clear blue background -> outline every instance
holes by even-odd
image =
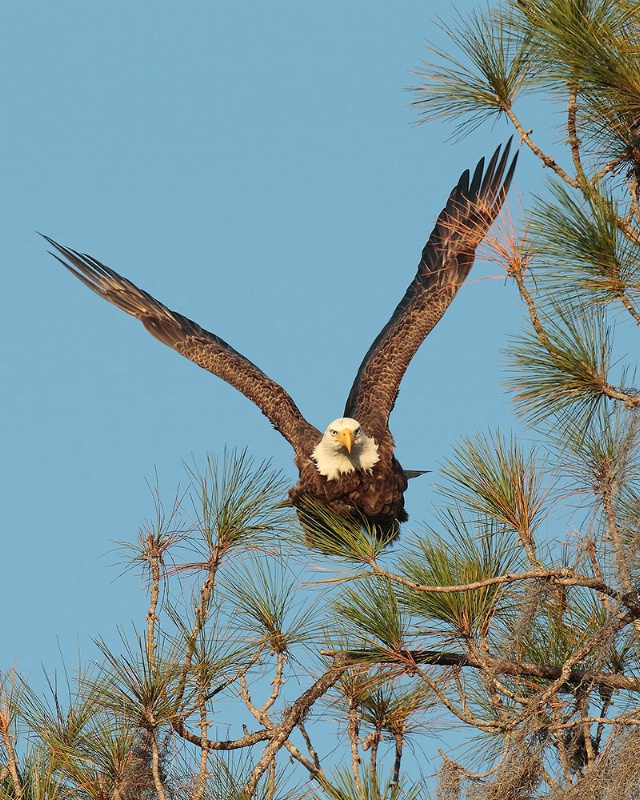
[[[168,304],[225,338],[289,391],[309,420],[322,429],[340,413],[360,360],[405,290],[435,219],[460,173],[511,135],[502,122],[455,144],[444,124],[417,125],[410,92],[427,40],[444,41],[433,17],[454,18],[452,8],[430,2],[139,2],[4,2],[0,11],[0,225],[2,249],[2,443],[1,670],[17,668],[37,682],[44,666],[92,653],[91,636],[117,641],[116,627],[142,617],[146,605],[136,577],[121,572],[113,542],[132,539],[154,508],[147,482],[156,483],[169,503],[185,477],[182,462],[230,447],[248,448],[258,461],[268,458],[295,481],[291,449],[253,405],[228,386],[152,339],[137,322],[93,295],[50,257],[37,229],[110,265]],[[523,314],[520,302],[495,265],[477,264],[468,283],[410,366],[391,420],[399,458],[406,468],[436,471],[412,484],[407,507],[416,526],[427,515],[438,467],[461,435],[513,423],[509,401],[501,385],[501,350]],[[523,152],[515,184],[525,197],[541,171]]]

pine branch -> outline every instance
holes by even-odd
[[[552,585],[573,586],[581,586],[592,589],[617,601],[627,604],[640,615],[640,605],[635,592],[628,590],[623,594],[609,586],[600,578],[593,578],[575,572],[572,568],[566,567],[545,570],[541,569],[526,572],[510,573],[468,583],[453,585],[423,585],[386,570],[375,563],[372,567],[373,573],[415,591],[436,594],[444,594],[473,591],[491,586],[531,580],[539,580],[547,582]]]
[[[444,666],[485,670],[488,664],[492,673],[521,678],[537,678],[558,683],[554,689],[573,693],[579,685],[589,685],[633,692],[640,692],[640,679],[620,674],[578,669],[570,665],[559,666],[492,657],[490,661],[461,653],[414,649],[407,652],[416,665]],[[355,666],[364,662],[371,663],[371,657],[378,663],[385,664],[399,663],[391,654],[386,658],[381,658],[379,653],[366,650],[347,650],[343,651],[323,650],[322,655],[334,657],[342,656],[346,661],[348,666]],[[627,613],[620,621],[624,625],[632,623],[636,616]],[[402,661],[406,661],[406,655],[402,654]],[[579,660],[585,656],[581,653]]]
[[[512,109],[505,109],[505,113],[514,127],[520,138],[521,143],[526,144],[532,152],[542,163],[544,167],[550,169],[567,184],[576,188],[580,186],[579,181],[573,178],[558,164],[554,158],[543,151],[533,140],[530,135],[534,131],[525,129]]]
[[[344,656],[337,652],[333,657],[334,665],[325,673],[285,711],[282,721],[271,732],[270,740],[244,787],[243,793],[246,798],[251,798],[256,790],[259,781],[271,762],[278,750],[282,747],[294,728],[303,720],[315,702],[327,692],[340,678],[349,666]]]
[[[585,185],[587,181],[582,162],[580,148],[580,141],[577,128],[578,96],[578,86],[574,84],[570,84],[568,88],[568,96],[567,119],[568,140],[571,151],[574,167],[580,185]]]
[[[210,740],[194,734],[186,728],[184,721],[177,719],[172,721],[172,727],[175,732],[184,739],[199,748],[208,750],[225,752],[250,747],[262,741],[267,741],[270,737],[270,730],[266,729],[261,730],[251,733],[246,733],[243,737],[233,740]]]

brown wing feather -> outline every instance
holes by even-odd
[[[46,236],[46,240],[68,260],[63,260],[53,253],[56,258],[80,280],[94,292],[139,320],[153,336],[233,386],[257,405],[278,431],[290,442],[297,454],[309,455],[321,437],[320,431],[306,421],[288,393],[278,384],[266,376],[262,371],[223,340],[184,316],[171,310],[113,270],[91,257],[63,246]]]
[[[507,143],[501,158],[499,147],[484,171],[484,158],[479,161],[470,183],[468,170],[463,173],[440,215],[424,249],[417,273],[391,318],[370,347],[359,369],[345,407],[345,416],[357,419],[368,434],[379,439],[387,429],[388,419],[395,402],[403,375],[421,343],[443,315],[469,272],[475,258],[475,250],[499,212],[512,178],[517,158],[517,153],[505,174],[511,141]]]

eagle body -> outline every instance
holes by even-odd
[[[394,443],[388,424],[403,375],[417,349],[447,309],[472,267],[477,247],[495,219],[503,203],[515,169],[517,155],[509,162],[510,141],[503,150],[497,149],[487,165],[481,158],[472,175],[466,169],[453,189],[422,252],[417,272],[391,317],[365,355],[349,393],[342,417],[333,421],[323,433],[305,419],[288,392],[225,341],[183,315],[172,310],[109,267],[90,256],[71,249],[45,237],[57,252],[53,256],[90,289],[143,323],[149,334],[228,383],[254,402],[292,446],[300,477],[289,493],[290,503],[295,507],[304,526],[311,507],[321,507],[341,517],[369,527],[385,542],[392,540],[407,517],[403,501],[408,478],[394,455]]]
[[[293,506],[299,509],[309,508],[311,504],[319,504],[338,516],[356,523],[366,520],[383,541],[391,541],[399,533],[399,524],[408,519],[404,504],[404,493],[408,484],[407,478],[394,453],[394,443],[388,430],[379,443],[366,435],[366,430],[361,430],[367,441],[367,449],[373,450],[375,454],[370,467],[365,464],[349,465],[348,454],[342,455],[343,463],[341,470],[334,466],[337,459],[331,461],[331,466],[323,467],[321,447],[325,437],[341,423],[347,420],[341,419],[331,424],[310,457],[298,456],[294,459],[300,475],[298,482],[289,491],[289,497]],[[348,420],[358,426],[357,420]]]

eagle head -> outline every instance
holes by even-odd
[[[327,428],[322,438],[313,450],[312,457],[319,472],[329,480],[337,479],[340,474],[348,473],[358,470],[370,472],[379,459],[378,447],[373,438],[366,436],[359,423],[355,419],[347,418],[340,418],[333,421]]]

